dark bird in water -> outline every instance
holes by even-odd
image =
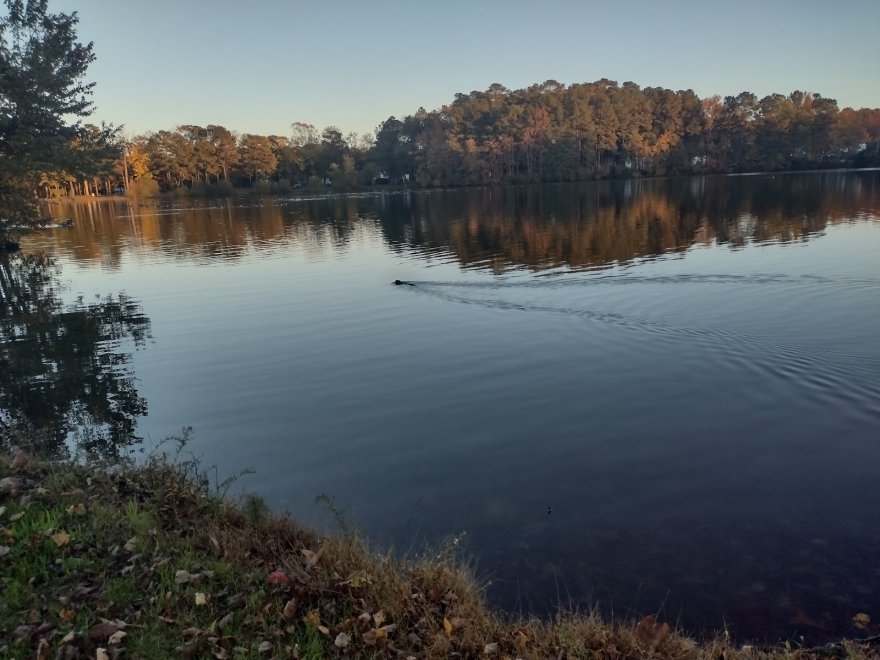
[[[547,511],[548,515],[551,514],[552,514],[552,510],[550,506],[548,504]]]
[[[20,250],[20,244],[16,242],[6,240],[4,247],[5,251],[11,253],[16,252]]]
[[[406,285],[409,286],[415,286],[413,283],[397,279],[392,283],[396,286]]]

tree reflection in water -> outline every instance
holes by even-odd
[[[131,349],[143,347],[150,334],[150,321],[142,312],[140,304],[122,293],[88,302],[81,300],[66,304],[61,297],[60,268],[49,257],[42,255],[0,254],[0,448],[19,446],[47,455],[55,455],[78,451],[112,457],[141,440],[136,433],[137,417],[147,414],[147,402],[138,393],[131,363]]]

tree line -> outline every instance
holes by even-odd
[[[390,118],[377,129],[374,158],[395,176],[408,174],[420,185],[453,185],[477,183],[571,181],[583,179],[873,165],[879,163],[880,109],[839,109],[836,100],[796,90],[788,95],[772,94],[760,99],[749,91],[733,96],[700,98],[691,90],[679,91],[604,80],[567,86],[552,80],[520,90],[509,90],[496,83],[486,90],[456,95],[454,102],[432,113],[423,109],[401,120]]]
[[[400,120],[392,116],[376,128],[374,135],[343,134],[335,125],[319,131],[313,124],[294,122],[289,135],[237,134],[222,125],[184,125],[127,139],[112,139],[104,150],[116,157],[104,157],[83,177],[84,170],[44,171],[40,181],[40,196],[124,192],[149,196],[159,192],[182,191],[198,194],[231,194],[237,188],[249,188],[259,193],[288,192],[297,187],[318,193],[328,188],[342,191],[389,183],[424,187],[568,181],[624,177],[870,166],[880,164],[880,109],[839,109],[836,100],[800,91],[758,97],[747,91],[734,96],[700,98],[691,90],[679,91],[604,80],[568,86],[552,81],[513,91],[495,83],[488,90],[456,95],[455,101],[435,111],[420,110]],[[99,128],[85,126],[92,154],[101,135]]]
[[[148,196],[161,192],[229,195],[238,187],[261,193],[284,192],[301,187],[317,193],[329,188],[342,191],[389,183],[421,187],[567,181],[645,176],[880,165],[880,109],[840,109],[835,99],[801,91],[759,97],[747,91],[734,96],[700,98],[691,90],[674,90],[606,80],[567,86],[552,80],[513,91],[497,83],[482,91],[456,95],[450,103],[430,112],[422,108],[403,118],[389,117],[370,135],[345,134],[333,125],[320,131],[310,123],[294,122],[288,135],[238,134],[225,126],[188,124],[127,138],[111,126],[83,123],[93,112],[91,83],[82,82],[94,55],[92,45],[76,41],[77,14],[49,14],[47,0],[4,0],[7,12],[0,25],[0,221],[26,212],[36,197],[124,193]]]

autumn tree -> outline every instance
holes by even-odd
[[[230,169],[238,163],[239,158],[239,154],[235,137],[228,129],[220,125],[209,125],[206,127],[207,139],[212,146],[215,161],[219,167],[224,179],[228,181]]]
[[[215,147],[206,128],[196,125],[182,125],[177,128],[177,132],[185,139],[188,145],[185,153],[189,159],[188,167],[194,180],[203,180],[207,183],[212,177],[218,180],[223,168],[217,156]]]
[[[194,146],[182,135],[176,131],[163,130],[148,136],[145,142],[145,150],[149,157],[154,178],[167,189],[174,189],[179,188],[187,181],[192,181],[195,175],[195,169]]]
[[[239,166],[243,174],[252,183],[256,179],[270,175],[276,169],[278,162],[269,138],[265,136],[250,134],[243,134],[239,142]]]

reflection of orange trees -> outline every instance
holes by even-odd
[[[539,269],[563,266],[585,268],[683,249],[697,243],[706,245],[716,242],[736,246],[754,242],[803,240],[831,224],[854,218],[869,208],[876,218],[879,199],[876,178],[871,180],[830,173],[822,183],[813,177],[778,177],[762,180],[711,178],[670,181],[633,181],[622,184],[553,189],[470,191],[462,200],[441,202],[442,212],[421,212],[426,219],[445,217],[446,221],[432,222],[408,242],[413,247],[433,253],[439,246],[447,246],[464,266],[489,268],[498,273],[515,266]]]
[[[596,266],[614,261],[624,261],[639,255],[660,253],[689,243],[682,233],[677,212],[669,199],[646,193],[637,197],[622,214],[613,204],[585,210],[576,216],[521,215],[514,220],[502,211],[489,212],[475,208],[470,210],[466,218],[449,223],[449,245],[465,265],[490,264],[498,272],[508,266],[517,265],[539,268],[567,265],[582,267]]]
[[[272,249],[284,244],[299,244],[317,255],[340,249],[349,241],[359,216],[358,199],[339,198],[317,200],[288,207],[271,204],[237,205],[233,200],[218,200],[192,203],[187,201],[178,206],[146,201],[141,203],[120,199],[53,204],[46,210],[57,221],[72,219],[72,226],[43,234],[40,238],[50,240],[54,253],[67,255],[74,261],[102,265],[109,268],[118,267],[124,252],[136,252],[172,259],[237,259],[249,249],[257,251]]]
[[[186,207],[151,204],[135,205],[119,200],[52,206],[52,213],[59,218],[72,217],[75,226],[48,234],[58,251],[78,261],[117,267],[123,252],[155,253],[167,259],[235,259],[246,253],[298,247],[316,259],[343,252],[352,240],[374,242],[380,229],[390,249],[414,251],[432,259],[450,253],[464,266],[488,268],[498,273],[515,266],[539,269],[562,266],[585,268],[714,243],[742,245],[752,242],[804,240],[829,224],[867,215],[878,217],[879,177],[875,174],[820,174],[767,177],[707,177],[671,180],[637,180],[576,186],[486,188],[436,193],[320,198],[292,203],[237,204],[231,201],[185,202]]]

